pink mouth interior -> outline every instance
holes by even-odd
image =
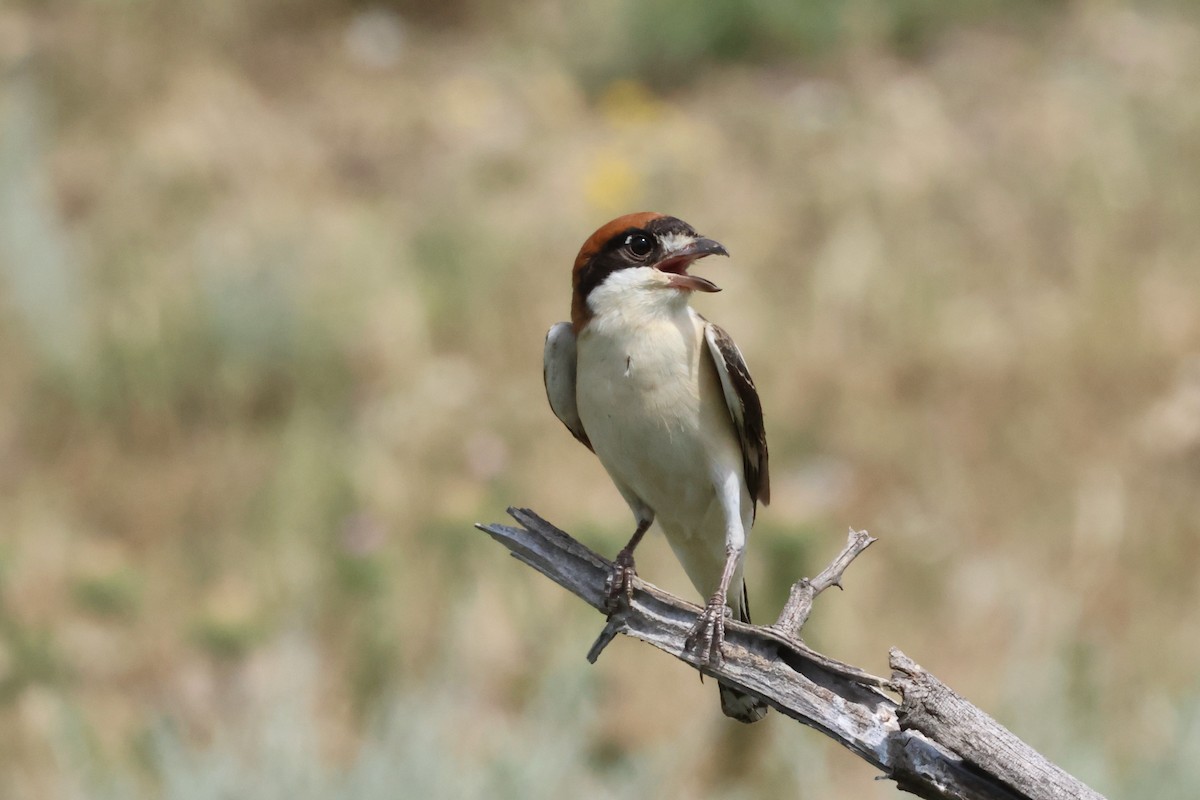
[[[664,260],[655,266],[657,269],[664,272],[681,275],[687,275],[687,270],[696,259],[696,256],[676,256]]]

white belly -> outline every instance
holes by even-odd
[[[739,507],[733,511],[747,534],[754,514],[743,477],[741,453],[715,369],[703,338],[703,322],[685,308],[683,313],[641,321],[635,326],[607,327],[595,320],[581,333],[578,343],[577,401],[580,418],[600,461],[617,484],[650,507],[694,585],[707,597],[716,587],[724,560],[728,516],[717,487],[734,473],[742,485]],[[740,568],[730,592],[731,606],[740,596]]]

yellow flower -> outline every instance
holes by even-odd
[[[633,80],[625,79],[612,82],[600,97],[599,106],[602,114],[608,123],[615,126],[625,126],[652,123],[663,116],[665,105],[659,100],[642,84]]]
[[[633,206],[635,198],[640,194],[640,181],[637,171],[628,159],[615,153],[607,152],[599,155],[593,162],[584,179],[585,200],[592,209],[599,213],[615,214],[625,212]]]

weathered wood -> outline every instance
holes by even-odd
[[[863,532],[852,532],[846,547],[816,579],[799,581],[777,625],[763,628],[727,619],[722,662],[718,665],[701,664],[683,645],[702,608],[634,577],[632,602],[609,620],[587,657],[593,662],[618,632],[646,642],[703,672],[764,699],[782,713],[829,736],[880,770],[902,790],[933,800],[1057,800],[1062,797],[1099,798],[1080,783],[1081,794],[1045,794],[1044,770],[1023,779],[1022,764],[1009,763],[1003,774],[981,767],[977,759],[938,739],[942,728],[930,725],[933,734],[907,722],[902,707],[883,690],[897,691],[896,684],[814,651],[793,635],[806,619],[814,597],[829,586],[839,585],[843,571],[873,540]],[[603,613],[606,581],[613,565],[608,561],[527,509],[508,509],[522,527],[495,524],[477,525],[523,561]],[[1001,758],[1023,758],[1018,750],[1008,749]],[[973,710],[992,726],[1004,729],[977,709]]]
[[[814,579],[802,578],[793,585],[790,591],[788,600],[773,627],[788,635],[798,636],[811,612],[813,601],[817,595],[826,589],[836,585],[840,590],[842,576],[854,559],[876,540],[868,535],[866,531],[857,531],[850,529],[846,546],[822,572]]]
[[[1102,796],[1055,765],[996,721],[960,696],[897,649],[892,647],[890,654],[893,682],[902,695],[899,717],[901,725],[921,732],[1007,784],[1036,797],[1057,800],[1087,799],[1102,800]]]

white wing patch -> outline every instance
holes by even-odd
[[[576,337],[570,322],[561,322],[552,326],[547,333],[544,351],[544,380],[548,401],[554,413],[573,435],[578,440],[590,449],[592,448],[579,416],[576,398],[576,378],[577,358]]]

